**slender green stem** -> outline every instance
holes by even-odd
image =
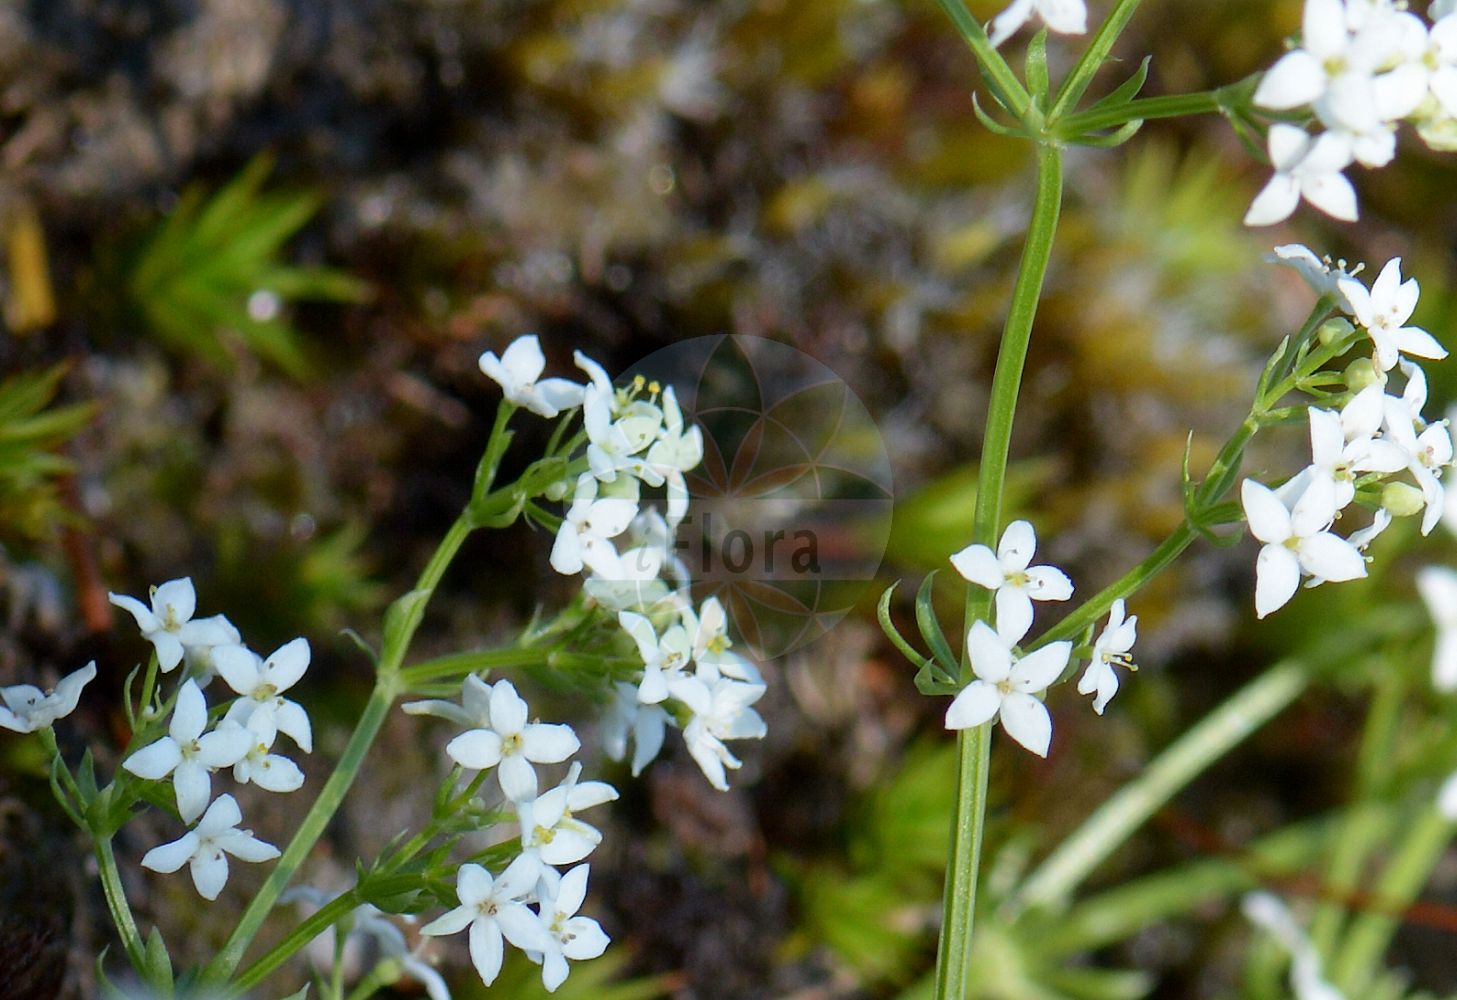
[[[1307,688],[1310,678],[1305,664],[1292,660],[1276,664],[1241,689],[1168,747],[1135,779],[1102,805],[1049,855],[1026,880],[1008,904],[1013,912],[1035,907],[1063,905],[1077,887],[1143,823],[1200,773],[1289,705]]]
[[[1020,120],[1025,118],[1031,105],[1030,96],[1019,79],[990,41],[979,21],[966,9],[963,0],[939,0],[941,6],[973,53],[986,80],[1013,115]]]
[[[1199,535],[1186,522],[1180,525],[1147,557],[1117,580],[1089,599],[1032,643],[1032,647],[1040,647],[1050,642],[1077,638],[1089,626],[1106,613],[1116,599],[1129,597],[1174,562],[1177,558]]]
[[[988,723],[958,733],[958,768],[957,809],[943,907],[943,921],[936,973],[936,997],[940,1000],[959,1000],[970,995],[970,979],[972,968],[972,937],[985,813],[992,726]]]
[[[1049,121],[1055,121],[1070,112],[1082,97],[1098,71],[1104,64],[1113,46],[1140,4],[1142,0],[1120,0],[1109,14],[1060,88],[1049,116]]]
[[[94,842],[104,897],[128,958],[134,969],[146,980],[147,974],[144,945],[122,885],[110,837],[95,836]]]
[[[349,994],[347,1000],[367,1000],[382,988],[396,981],[400,974],[399,963],[392,959],[378,964],[365,976],[359,980]]]
[[[1096,107],[1060,119],[1056,127],[1056,133],[1071,138],[1084,133],[1116,128],[1130,122],[1225,112],[1223,90],[1218,89],[1209,91],[1135,99],[1113,107],[1102,108]]]
[[[464,677],[469,674],[496,669],[524,667],[544,663],[551,650],[526,647],[512,646],[498,649],[469,651],[438,657],[403,669],[400,675],[403,686],[407,688],[421,684]]]
[[[1413,902],[1457,831],[1457,825],[1434,808],[1430,808],[1406,831],[1374,889],[1374,908],[1356,919],[1335,953],[1329,974],[1333,984],[1347,996],[1363,996],[1369,986],[1400,922],[1400,913]]]
[[[349,890],[334,898],[301,922],[284,938],[238,976],[233,985],[234,992],[242,992],[255,986],[320,934],[334,925],[359,905],[355,890]]]
[[[1049,261],[1061,206],[1062,166],[1060,150],[1048,144],[1038,148],[1036,197],[999,350],[983,444],[973,528],[973,541],[994,546],[1001,521],[1003,493],[1013,420],[1032,329]],[[990,749],[990,724],[958,734],[959,776],[936,974],[937,1000],[959,1000],[966,996],[971,979],[972,936],[977,882],[986,804],[986,788]],[[985,617],[990,595],[983,588],[967,587],[967,622]],[[962,681],[971,678],[969,658],[963,655]]]
[[[205,972],[204,981],[216,986],[233,976],[247,948],[295,872],[322,835],[354,781],[400,690],[400,667],[432,593],[473,527],[469,512],[455,521],[423,570],[411,594],[402,599],[402,620],[388,624],[375,684],[365,708],[339,762],[270,875],[243,914],[234,932]]]

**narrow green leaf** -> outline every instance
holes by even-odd
[[[1050,85],[1049,73],[1047,61],[1047,28],[1040,29],[1029,44],[1026,55],[1025,76],[1029,92],[1038,107],[1045,109]]]
[[[145,976],[152,988],[162,997],[172,997],[174,990],[174,977],[171,959],[159,929],[154,925],[145,942]]]
[[[918,592],[915,604],[916,619],[923,638],[927,643],[938,663],[953,677],[959,675],[960,667],[958,658],[947,641],[935,613],[933,601],[933,592],[934,580],[938,571],[932,571],[925,578]]]

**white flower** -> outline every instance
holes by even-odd
[[[560,412],[582,405],[583,386],[560,378],[539,379],[545,368],[545,360],[536,335],[525,335],[514,340],[499,359],[493,352],[486,351],[478,358],[481,371],[500,385],[509,401],[545,418],[555,418]]]
[[[664,420],[658,439],[648,449],[646,458],[649,468],[665,482],[668,497],[667,522],[676,527],[686,514],[690,502],[684,473],[694,468],[702,461],[704,450],[702,431],[697,425],[686,426],[673,387],[669,386],[664,390],[662,408]]]
[[[614,481],[620,472],[624,472],[652,486],[661,486],[665,480],[651,465],[643,453],[656,439],[664,416],[658,408],[640,399],[618,409],[616,393],[603,392],[594,383],[585,389],[583,406],[584,422],[589,442],[586,455],[593,475],[604,482]]]
[[[1241,908],[1247,919],[1271,935],[1290,955],[1292,960],[1290,978],[1291,990],[1296,1000],[1344,1000],[1344,995],[1324,980],[1319,954],[1284,903],[1276,897],[1266,892],[1253,892],[1244,897]]]
[[[406,703],[401,706],[405,713],[415,715],[428,715],[448,720],[468,728],[486,728],[490,726],[489,705],[492,689],[479,675],[471,674],[466,676],[462,684],[461,704],[438,699],[432,699]]]
[[[618,799],[618,792],[608,784],[598,781],[579,782],[581,763],[573,763],[566,778],[561,784],[537,797],[517,802],[517,808],[523,854],[535,856],[548,865],[573,864],[588,856],[601,841],[602,835],[596,828],[575,818],[575,813]]]
[[[263,713],[255,713],[245,731],[249,736],[248,752],[233,767],[233,778],[240,784],[252,783],[270,792],[283,793],[295,791],[304,784],[304,775],[295,762],[284,756],[271,752],[278,730]]]
[[[553,945],[536,916],[521,900],[531,892],[537,881],[541,865],[534,857],[523,855],[511,863],[497,878],[478,864],[465,864],[458,870],[456,892],[460,905],[420,929],[422,935],[435,936],[454,934],[468,927],[472,962],[485,985],[490,986],[500,972],[504,954],[504,940],[524,950],[543,952]]]
[[[1355,496],[1355,480],[1361,472],[1395,472],[1407,467],[1407,451],[1398,444],[1374,436],[1381,428],[1384,416],[1384,393],[1379,385],[1371,385],[1359,393],[1338,413],[1313,407],[1308,412],[1312,457],[1306,488],[1293,508],[1294,516],[1303,517],[1308,510],[1318,519],[1322,516],[1327,520],[1350,504]]]
[[[193,882],[200,895],[209,900],[216,900],[226,883],[229,871],[226,855],[230,854],[242,861],[258,863],[277,858],[280,853],[277,848],[255,838],[251,831],[236,829],[243,816],[232,795],[224,794],[212,803],[196,826],[176,841],[153,848],[141,859],[142,866],[160,873],[173,873],[189,862]]]
[[[396,961],[401,972],[411,976],[423,986],[430,1000],[451,1000],[451,993],[444,979],[420,954],[425,942],[414,950],[410,949],[402,931],[387,915],[371,904],[363,904],[353,911],[349,936],[368,937],[375,941],[380,961]],[[319,936],[333,938],[332,934],[325,933]]]
[[[55,721],[72,713],[78,705],[81,691],[96,675],[96,665],[94,661],[63,678],[52,690],[45,692],[32,685],[21,684],[0,688],[0,727],[21,733],[28,733],[51,726]]]
[[[1416,581],[1419,592],[1436,627],[1436,638],[1432,669],[1433,685],[1439,692],[1457,689],[1457,571],[1441,566],[1428,566],[1417,572]]]
[[[241,696],[228,710],[226,718],[247,726],[262,734],[272,728],[285,733],[306,753],[312,753],[311,723],[305,710],[297,703],[282,697],[282,692],[291,689],[303,675],[310,663],[311,653],[307,640],[299,637],[279,648],[265,660],[243,646],[220,647],[213,653],[214,665],[228,686]]]
[[[625,532],[638,512],[638,502],[626,497],[598,497],[597,479],[589,473],[583,473],[577,481],[573,501],[558,530],[550,558],[551,565],[559,573],[571,575],[581,572],[584,566],[600,576],[615,580],[622,575],[618,553],[611,539]]]
[[[446,746],[446,753],[462,767],[483,770],[499,765],[497,776],[503,793],[514,803],[536,796],[537,780],[532,763],[557,763],[565,760],[579,749],[580,743],[570,726],[557,724],[528,724],[528,706],[510,682],[502,679],[492,687],[489,706],[490,726],[470,730],[452,739]]]
[[[760,739],[768,732],[764,720],[751,706],[761,698],[767,689],[762,683],[735,680],[721,675],[710,665],[703,664],[694,676],[681,676],[669,683],[670,694],[693,713],[683,730],[684,741],[691,755],[713,787],[724,792],[728,789],[725,768],[738,769],[742,763],[725,745],[725,740]]]
[[[621,761],[626,756],[629,734],[633,739],[634,749],[631,765],[631,772],[635,778],[661,751],[669,718],[665,710],[659,705],[642,704],[639,700],[637,686],[624,682],[615,682],[612,698],[601,724],[604,750],[612,760]]]
[[[1248,478],[1242,485],[1241,499],[1251,533],[1264,544],[1257,559],[1256,606],[1257,616],[1262,618],[1284,605],[1298,589],[1302,572],[1333,582],[1341,582],[1366,576],[1365,560],[1354,546],[1327,530],[1335,511],[1307,506],[1295,516],[1272,490]]]
[[[1301,244],[1285,244],[1273,248],[1273,253],[1265,258],[1268,262],[1283,264],[1296,270],[1318,295],[1329,296],[1342,311],[1350,314],[1352,309],[1338,286],[1341,279],[1352,277],[1363,269],[1364,265],[1358,264],[1348,270],[1345,260],[1332,261],[1330,257],[1318,258],[1313,251]]]
[[[991,22],[988,33],[992,46],[998,46],[1023,26],[1035,14],[1039,15],[1050,31],[1066,34],[1082,34],[1087,32],[1087,10],[1084,0],[1015,0]]]
[[[966,580],[995,591],[997,629],[1012,642],[1019,641],[1027,632],[1033,620],[1032,601],[1066,601],[1072,596],[1073,584],[1062,571],[1050,566],[1028,567],[1037,546],[1033,526],[1023,519],[1008,524],[1001,538],[995,556],[986,545],[973,544],[949,557],[957,572]]]
[[[624,611],[618,614],[619,624],[634,640],[644,664],[644,672],[638,688],[638,699],[645,704],[658,704],[668,696],[668,686],[687,666],[693,654],[693,640],[681,621],[676,621],[658,635],[649,619],[637,613]]]
[[[1268,147],[1275,174],[1254,200],[1244,219],[1244,224],[1250,226],[1270,225],[1287,219],[1302,198],[1321,211],[1342,221],[1355,221],[1358,215],[1355,190],[1341,172],[1353,161],[1353,151],[1349,139],[1331,131],[1314,138],[1300,128],[1278,122],[1271,126],[1268,137]]]
[[[241,644],[241,634],[224,615],[219,614],[190,622],[188,626],[196,626],[200,629],[205,628],[208,641],[203,644],[184,644],[184,661],[192,676],[200,686],[206,687],[217,673],[212,653],[218,648]]]
[[[1433,26],[1429,34],[1430,56],[1433,64],[1428,81],[1430,91],[1448,116],[1457,116],[1457,14],[1450,13],[1439,18]]]
[[[1111,605],[1108,623],[1095,642],[1091,654],[1091,660],[1076,688],[1080,694],[1095,694],[1093,708],[1100,716],[1119,687],[1119,681],[1114,666],[1120,666],[1129,669],[1135,669],[1130,653],[1136,638],[1137,615],[1125,618],[1125,602],[1120,597]]]
[[[247,754],[252,743],[252,735],[242,726],[225,720],[216,731],[204,734],[208,721],[206,700],[194,680],[188,679],[179,690],[169,729],[169,735],[142,748],[122,762],[123,769],[147,780],[159,780],[171,774],[179,813],[184,823],[191,823],[207,809],[211,796],[210,773],[215,770],[236,765]]]
[[[1018,660],[1013,655],[1007,638],[979,620],[970,629],[967,640],[972,669],[977,677],[958,693],[946,712],[946,729],[958,730],[981,725],[999,717],[1007,734],[1027,749],[1041,757],[1047,757],[1052,733],[1051,716],[1038,696],[1056,680],[1068,663],[1072,645],[1066,641],[1051,643]]]
[[[1444,359],[1448,352],[1426,331],[1417,327],[1405,325],[1415,310],[1419,296],[1419,286],[1415,278],[1402,282],[1400,272],[1401,258],[1391,259],[1382,270],[1370,290],[1356,279],[1341,280],[1340,286],[1351,306],[1355,318],[1366,330],[1374,343],[1376,364],[1382,372],[1395,368],[1401,354],[1431,359]]]
[[[568,959],[578,961],[596,958],[604,952],[610,941],[595,919],[576,915],[585,898],[590,866],[583,864],[573,868],[556,880],[543,880],[554,890],[540,901],[538,919],[549,941],[546,947],[533,950],[541,953],[543,983],[548,992],[553,992],[565,981],[569,972]]]
[[[151,608],[132,597],[112,593],[108,595],[110,602],[131,614],[145,638],[154,645],[162,673],[169,672],[181,662],[186,648],[200,649],[232,643],[236,631],[220,616],[192,621],[196,606],[196,594],[190,577],[166,582],[150,591]]]

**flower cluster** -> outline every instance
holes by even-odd
[[[1244,220],[1247,225],[1270,225],[1288,218],[1302,198],[1331,217],[1354,222],[1358,213],[1356,193],[1343,172],[1354,163],[1373,168],[1385,166],[1395,155],[1397,126],[1404,121],[1412,123],[1423,140],[1435,150],[1457,149],[1457,13],[1447,0],[1431,4],[1429,24],[1397,0],[1306,0],[1300,45],[1291,49],[1264,75],[1253,97],[1257,106],[1277,112],[1304,111],[1312,115],[1318,132],[1281,121],[1270,126],[1267,148],[1276,173],[1253,202]]]
[[[1395,517],[1423,512],[1422,533],[1430,533],[1447,507],[1441,478],[1453,459],[1453,443],[1445,418],[1429,422],[1422,412],[1428,399],[1425,372],[1409,358],[1440,359],[1448,353],[1428,332],[1408,324],[1420,294],[1416,279],[1401,280],[1400,258],[1389,261],[1369,289],[1351,272],[1322,263],[1305,247],[1281,247],[1276,256],[1300,269],[1318,291],[1331,297],[1371,345],[1371,360],[1360,359],[1346,370],[1344,394],[1329,394],[1307,409],[1312,462],[1275,490],[1249,478],[1242,483],[1241,502],[1252,534],[1264,544],[1257,560],[1256,611],[1261,618],[1286,604],[1304,579],[1307,587],[1366,576],[1364,549]],[[1343,538],[1333,531],[1334,523],[1360,497],[1375,510],[1371,524]],[[1399,395],[1390,390],[1393,372],[1405,381]],[[1410,483],[1393,477],[1410,476]]]
[[[563,763],[580,749],[579,739],[569,725],[530,722],[529,708],[510,681],[502,679],[491,686],[474,674],[464,681],[461,703],[433,700],[405,704],[407,713],[445,718],[467,728],[447,744],[446,754],[463,769],[479,771],[494,769],[499,788],[516,813],[520,831],[520,852],[510,865],[494,876],[479,864],[464,864],[457,872],[457,907],[421,929],[424,935],[448,935],[469,928],[472,963],[488,987],[500,972],[506,941],[543,966],[543,982],[553,992],[567,976],[567,960],[597,957],[609,942],[595,921],[575,914],[585,896],[588,866],[582,863],[601,841],[600,831],[577,818],[577,813],[618,798],[615,789],[600,781],[579,781],[581,765],[573,762],[563,782],[541,793],[535,765]],[[575,865],[563,875],[553,866]]]
[[[217,899],[228,878],[227,854],[251,863],[276,859],[279,850],[238,828],[243,819],[239,805],[230,793],[213,800],[212,774],[229,768],[234,781],[277,793],[293,792],[302,786],[305,777],[295,762],[274,749],[277,736],[284,733],[304,753],[312,752],[312,725],[303,707],[283,695],[303,677],[312,657],[307,641],[298,637],[264,659],[241,643],[241,634],[221,615],[195,620],[196,594],[191,580],[183,577],[152,589],[149,607],[135,598],[112,594],[111,602],[132,614],[145,638],[156,648],[156,667],[166,674],[186,662],[186,673],[169,700],[171,714],[165,734],[129,754],[122,762],[122,769],[145,781],[171,780],[179,819],[191,828],[178,840],[149,850],[141,865],[168,874],[189,863],[193,883],[204,899]],[[235,696],[214,721],[203,690],[218,675]],[[152,722],[151,706],[143,705],[142,722]]]
[[[1045,757],[1050,747],[1053,721],[1041,698],[1046,690],[1061,677],[1074,653],[1071,641],[1050,642],[1020,657],[1015,649],[1033,625],[1033,601],[1067,601],[1074,588],[1066,574],[1053,566],[1031,566],[1037,542],[1032,524],[1018,520],[1008,525],[994,553],[985,545],[971,545],[950,557],[953,566],[966,581],[994,591],[995,628],[980,620],[971,624],[966,647],[975,678],[958,693],[947,710],[945,726],[955,731],[999,719],[1008,735],[1033,753]],[[1077,686],[1080,694],[1094,694],[1093,708],[1101,715],[1120,685],[1114,666],[1135,669],[1130,654],[1136,635],[1137,616],[1128,617],[1123,599],[1112,604],[1108,623],[1089,651],[1089,663]]]
[[[685,476],[703,460],[702,430],[686,420],[674,390],[637,376],[626,388],[615,388],[601,365],[577,352],[574,361],[590,380],[572,391],[564,380],[536,381],[545,369],[534,337],[522,337],[507,348],[499,362],[489,353],[481,359],[482,370],[499,383],[510,400],[524,406],[546,382],[559,382],[551,391],[554,408],[565,413],[580,402],[586,438],[587,469],[561,488],[567,504],[551,553],[551,566],[563,575],[585,574],[584,591],[593,602],[613,612],[641,661],[641,672],[632,680],[617,681],[603,730],[606,749],[615,760],[625,758],[631,737],[633,774],[637,774],[660,753],[668,726],[681,728],[689,752],[715,788],[727,789],[726,770],[742,766],[725,741],[763,738],[765,723],[752,706],[767,690],[756,667],[732,649],[723,606],[713,597],[694,608],[687,571],[675,552],[674,537],[690,506]],[[664,509],[644,501],[644,487],[664,490]]]

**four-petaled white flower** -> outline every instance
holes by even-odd
[[[1392,441],[1375,437],[1383,424],[1385,395],[1379,385],[1371,385],[1359,393],[1338,413],[1313,407],[1308,410],[1312,456],[1305,488],[1292,511],[1298,517],[1308,510],[1327,519],[1348,506],[1355,498],[1355,480],[1361,472],[1396,472],[1408,466],[1408,456],[1404,448]]]
[[[761,716],[751,706],[761,698],[767,689],[762,683],[736,680],[723,676],[711,664],[700,664],[696,675],[679,677],[669,682],[669,693],[691,711],[691,719],[683,728],[683,738],[691,755],[713,787],[726,791],[728,787],[725,768],[738,769],[742,763],[725,745],[725,740],[762,739],[766,733],[766,726]]]
[[[484,770],[499,765],[497,775],[502,792],[513,802],[528,800],[536,796],[537,780],[532,763],[558,763],[570,757],[581,746],[570,726],[555,724],[528,724],[528,706],[508,680],[500,680],[492,687],[489,704],[489,726],[470,730],[452,739],[446,746],[446,753],[461,766],[476,770]]]
[[[1430,333],[1418,327],[1406,325],[1415,310],[1419,296],[1419,285],[1414,277],[1402,282],[1400,270],[1401,258],[1393,258],[1382,270],[1369,291],[1361,281],[1350,278],[1341,280],[1340,286],[1352,308],[1356,320],[1368,333],[1373,341],[1375,360],[1381,371],[1388,371],[1396,366],[1401,354],[1437,360],[1447,357],[1447,351]]]
[[[959,730],[981,725],[999,717],[1008,735],[1031,752],[1046,758],[1050,745],[1053,724],[1048,710],[1038,696],[1055,681],[1067,665],[1072,647],[1068,641],[1051,643],[1019,659],[1015,658],[1008,640],[984,622],[976,621],[969,632],[967,641],[971,665],[976,678],[957,694],[945,714],[946,729]]]
[[[532,950],[540,953],[544,987],[553,993],[569,975],[568,959],[577,961],[595,958],[603,953],[610,941],[595,919],[576,915],[585,898],[590,865],[575,866],[557,880],[544,872],[543,884],[549,889],[540,902],[538,919],[549,941],[545,947]]]
[[[990,23],[988,32],[991,43],[994,47],[1000,45],[1023,26],[1034,14],[1038,15],[1051,31],[1064,34],[1084,34],[1087,30],[1087,10],[1085,0],[1015,0]]]
[[[540,379],[546,364],[538,339],[534,334],[517,337],[506,349],[500,358],[488,350],[479,357],[479,366],[482,372],[500,385],[506,398],[514,404],[546,418],[555,418],[560,412],[582,405],[583,386],[561,378]]]
[[[227,854],[246,862],[259,863],[277,858],[280,853],[277,848],[254,837],[251,831],[237,828],[242,819],[241,811],[232,795],[224,794],[212,803],[196,826],[176,841],[153,848],[141,859],[142,866],[160,873],[173,873],[189,862],[192,880],[199,894],[205,899],[215,900],[225,886],[229,871]]]
[[[1284,220],[1293,212],[1302,197],[1313,206],[1340,221],[1355,221],[1357,217],[1356,192],[1342,172],[1351,163],[1354,156],[1350,140],[1338,133],[1328,131],[1314,138],[1299,127],[1278,123],[1271,126],[1268,137],[1268,147],[1275,174],[1254,200],[1244,219],[1245,224],[1251,226],[1271,225]]]
[[[1023,519],[1008,524],[1001,538],[995,556],[986,545],[973,544],[951,556],[950,561],[961,576],[972,583],[995,591],[997,630],[1015,643],[1025,636],[1031,625],[1033,617],[1032,601],[1066,601],[1072,596],[1073,584],[1062,571],[1050,566],[1028,567],[1037,546],[1033,526]]]
[[[1079,681],[1077,689],[1081,695],[1096,694],[1092,706],[1100,716],[1119,688],[1119,681],[1114,666],[1135,669],[1130,653],[1136,638],[1137,615],[1125,617],[1125,602],[1121,597],[1111,604],[1108,624],[1094,643],[1089,664]]]
[[[523,855],[533,855],[547,865],[572,864],[582,860],[601,842],[602,835],[596,828],[576,818],[576,813],[618,799],[618,794],[612,786],[600,781],[579,782],[581,763],[573,763],[562,783],[535,798],[518,801],[517,808]]]
[[[207,810],[211,795],[210,773],[215,770],[236,765],[247,755],[253,742],[253,735],[241,725],[226,720],[213,732],[205,733],[208,721],[206,700],[194,680],[188,679],[179,689],[168,735],[142,748],[123,761],[122,768],[145,779],[159,780],[171,774],[179,813],[184,823],[190,823]]]
[[[295,791],[304,784],[304,775],[296,763],[287,757],[272,752],[278,731],[262,713],[254,713],[249,726],[244,728],[249,737],[248,752],[233,767],[233,779],[241,784],[252,783],[268,791],[283,793]]]
[[[0,688],[0,727],[21,733],[28,733],[51,726],[55,721],[72,713],[78,705],[81,691],[96,675],[96,666],[94,661],[66,676],[48,693],[32,685],[23,684]]]
[[[658,704],[668,696],[670,682],[680,676],[689,663],[694,651],[693,640],[681,621],[676,621],[665,628],[659,637],[650,620],[640,614],[625,611],[618,614],[619,624],[634,640],[644,664],[643,676],[638,689],[638,699],[645,704]]]
[[[659,705],[642,704],[639,699],[637,686],[624,682],[615,682],[611,701],[602,721],[602,738],[605,751],[611,759],[619,761],[626,757],[629,734],[634,746],[630,772],[636,777],[661,751],[669,718],[666,711]]]
[[[584,473],[577,480],[572,504],[563,518],[555,540],[550,558],[551,566],[560,574],[571,575],[581,572],[584,567],[600,576],[615,580],[622,575],[618,553],[611,540],[626,531],[638,513],[639,505],[634,498],[618,496],[598,496],[597,480],[591,473]]]
[[[1418,590],[1436,627],[1436,639],[1432,667],[1433,687],[1442,692],[1457,689],[1457,571],[1445,567],[1430,566],[1418,571],[1416,578]]]
[[[616,393],[603,392],[594,384],[587,387],[584,394],[583,411],[584,426],[588,436],[587,458],[593,475],[604,482],[613,482],[623,472],[651,486],[663,486],[664,478],[649,462],[644,452],[657,439],[664,415],[658,408],[642,400],[631,401],[619,410],[616,405]]]
[[[181,662],[187,649],[200,650],[236,641],[236,633],[222,616],[193,620],[196,604],[195,590],[190,578],[182,578],[151,588],[151,608],[132,597],[109,593],[109,601],[132,615],[143,635],[154,646],[161,672],[170,672]]]
[[[1327,530],[1335,511],[1308,506],[1294,515],[1272,490],[1248,478],[1242,485],[1241,499],[1251,533],[1264,544],[1257,559],[1256,604],[1257,617],[1262,618],[1284,605],[1298,589],[1302,572],[1326,581],[1342,582],[1366,576],[1364,558],[1352,544]]]
[[[492,689],[479,675],[471,674],[462,681],[461,704],[439,699],[431,699],[406,703],[401,706],[408,715],[428,715],[448,720],[469,728],[488,728],[490,724],[489,706]]]
[[[228,710],[226,718],[264,734],[273,728],[286,734],[306,753],[312,753],[312,735],[309,717],[300,704],[282,697],[282,693],[293,687],[303,675],[310,663],[311,651],[306,638],[295,638],[264,659],[244,646],[222,647],[214,651],[213,658],[216,669],[230,688],[241,696]]]
[[[522,901],[534,888],[540,875],[540,864],[533,856],[521,855],[496,878],[479,864],[465,864],[458,870],[456,892],[460,905],[420,929],[423,936],[453,935],[469,926],[469,943],[472,962],[485,985],[490,986],[501,970],[505,940],[524,950],[542,952],[552,947],[551,939],[537,917]]]
[[[1285,244],[1274,247],[1272,253],[1265,258],[1267,262],[1282,264],[1296,270],[1317,294],[1331,297],[1339,309],[1348,314],[1353,310],[1339,286],[1340,281],[1352,277],[1365,267],[1361,263],[1349,268],[1345,260],[1333,261],[1328,257],[1321,258],[1303,244]]]

